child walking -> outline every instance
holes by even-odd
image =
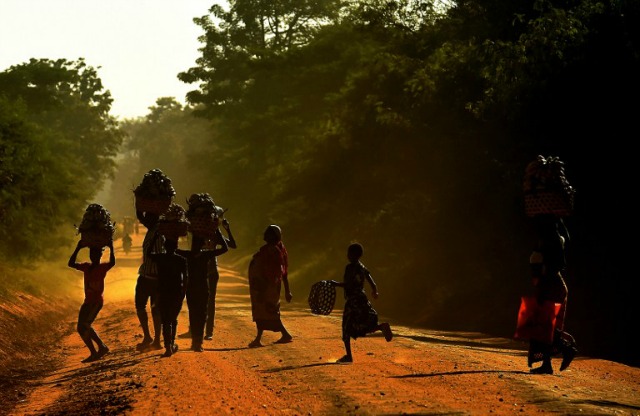
[[[77,331],[90,352],[89,357],[85,358],[82,362],[91,362],[100,359],[109,352],[109,348],[105,344],[92,326],[92,325],[103,306],[104,281],[107,273],[116,263],[112,240],[109,242],[108,247],[110,251],[109,263],[101,263],[101,260],[104,248],[91,246],[89,249],[90,262],[77,263],[77,255],[82,248],[88,247],[86,243],[80,240],[77,245],[68,262],[68,266],[84,273],[84,290],[85,296],[84,301],[80,308],[78,318]]]
[[[162,333],[164,341],[165,352],[162,357],[169,357],[179,350],[175,341],[178,322],[178,317],[185,297],[185,293],[188,279],[188,271],[187,260],[176,253],[178,243],[177,239],[170,238],[166,238],[164,242],[164,253],[152,253],[150,254],[156,262],[158,266],[158,304],[162,325]]]
[[[191,349],[196,352],[203,352],[202,346],[207,315],[207,303],[209,296],[210,289],[207,275],[210,262],[215,261],[215,257],[228,252],[228,247],[226,241],[222,236],[220,230],[216,229],[216,237],[220,240],[221,248],[212,250],[204,250],[203,247],[206,241],[201,237],[193,236],[191,246],[191,250],[176,250],[177,254],[182,256],[187,259],[189,276],[186,294],[189,316],[189,325],[192,342]]]
[[[393,334],[388,323],[378,323],[378,315],[370,303],[364,290],[364,281],[368,282],[372,289],[372,295],[374,299],[378,298],[377,287],[369,271],[360,261],[363,254],[363,246],[357,242],[348,246],[347,255],[349,262],[345,269],[343,282],[330,281],[333,285],[344,288],[345,304],[343,312],[342,329],[342,339],[345,346],[346,354],[336,362],[345,363],[353,362],[350,342],[351,338],[356,339],[379,330],[383,332],[386,342],[392,341]]]

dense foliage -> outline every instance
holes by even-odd
[[[529,289],[527,258],[534,239],[522,206],[522,178],[525,165],[539,154],[560,156],[577,191],[575,216],[566,220],[574,236],[569,246],[570,311],[579,339],[614,356],[629,356],[622,341],[609,348],[606,341],[625,333],[615,317],[633,314],[625,298],[631,283],[620,277],[625,269],[612,247],[624,234],[606,219],[630,214],[624,202],[632,173],[627,132],[633,131],[639,86],[638,2],[584,0],[566,1],[525,1],[463,0],[446,5],[426,0],[319,2],[313,11],[302,2],[230,1],[228,11],[214,5],[210,14],[194,21],[204,29],[202,55],[196,65],[178,76],[197,87],[187,96],[200,115],[216,123],[215,154],[211,153],[210,175],[225,178],[214,185],[255,236],[269,221],[282,224],[292,254],[293,272],[304,292],[313,281],[341,275],[345,246],[353,239],[365,245],[365,261],[386,291],[379,302],[381,312],[427,325],[493,331],[510,336],[519,294]],[[281,33],[287,33],[294,42],[281,42]],[[619,300],[604,304],[596,295]]]
[[[80,221],[85,208],[115,168],[115,159],[122,137],[115,120],[108,115],[112,101],[109,92],[105,91],[95,69],[80,60],[74,62],[65,60],[32,59],[27,63],[13,66],[0,73],[0,255],[3,261],[23,261],[46,257],[74,236],[74,225]]]

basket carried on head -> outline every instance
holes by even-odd
[[[176,192],[172,185],[172,181],[159,169],[153,169],[145,174],[140,184],[134,190],[136,210],[161,215],[168,209]]]
[[[525,212],[527,216],[531,217],[549,214],[561,217],[572,215],[573,209],[574,197],[575,191],[566,179],[564,169],[564,163],[557,157],[550,157],[546,158],[540,155],[535,160],[528,164],[525,173],[523,184]]]
[[[192,216],[189,220],[189,230],[193,235],[207,239],[214,238],[219,225],[219,218],[211,216]]]
[[[158,224],[158,232],[167,238],[177,240],[179,237],[186,236],[188,232],[189,222],[186,218],[185,211],[183,207],[176,203],[171,203],[167,210],[160,216]]]
[[[544,214],[552,214],[561,217],[571,216],[573,209],[573,193],[568,194],[560,191],[547,191],[541,190],[528,193],[525,194],[525,212],[527,216],[531,217]]]
[[[188,233],[189,222],[165,221],[158,221],[158,232],[164,236],[169,239],[177,239],[180,237],[186,236]]]
[[[142,196],[135,196],[135,207],[137,211],[141,211],[159,215],[163,214],[169,207],[172,201],[171,198],[155,199],[150,198]]]
[[[102,205],[93,203],[88,205],[84,213],[80,226],[77,227],[77,231],[81,236],[81,241],[85,242],[90,247],[103,247],[108,245],[113,239],[113,235],[115,231],[115,224],[111,220],[110,213]]]
[[[329,315],[332,311],[335,305],[336,295],[336,291],[335,286],[325,279],[312,285],[308,299],[308,303],[313,314],[320,315]]]
[[[194,193],[187,200],[188,207],[186,215],[190,222],[190,230],[194,236],[210,239],[215,237],[217,229],[219,225],[220,217],[224,214],[225,210],[217,206],[211,197],[208,193]]]
[[[81,241],[85,242],[89,247],[96,247],[101,248],[107,246],[113,240],[113,236],[115,229],[110,229],[105,228],[101,229],[90,229],[80,232],[81,237]]]

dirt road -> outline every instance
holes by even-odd
[[[173,357],[161,358],[162,351],[139,353],[134,347],[141,337],[133,305],[133,292],[140,253],[134,252],[127,256],[119,253],[118,266],[109,274],[105,296],[106,302],[94,326],[113,351],[100,361],[83,364],[87,351],[77,334],[71,334],[57,350],[61,361],[59,369],[32,384],[11,415],[333,415],[351,414],[362,415],[430,414],[501,415],[550,413],[564,415],[640,415],[640,369],[607,361],[578,356],[568,370],[550,375],[531,375],[526,366],[525,345],[506,339],[489,338],[476,333],[447,333],[393,326],[395,338],[387,344],[381,334],[359,339],[352,344],[355,362],[351,364],[334,363],[344,352],[340,337],[340,309],[325,317],[311,315],[306,306],[306,293],[295,292],[295,280],[291,287],[299,303],[283,304],[283,321],[294,337],[294,343],[274,344],[280,334],[265,332],[263,348],[249,349],[247,345],[256,333],[251,317],[247,286],[244,277],[222,267],[214,339],[205,343],[205,352],[190,352],[190,339],[178,339],[180,350]],[[188,328],[186,301],[179,319],[179,334]],[[70,326],[77,320],[74,314],[68,318]],[[553,360],[557,370],[560,360]]]

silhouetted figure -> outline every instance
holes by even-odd
[[[269,225],[264,232],[264,240],[266,244],[261,247],[258,252],[254,254],[249,266],[249,279],[252,308],[252,316],[257,328],[257,334],[254,340],[248,344],[250,348],[261,347],[261,338],[264,331],[281,332],[282,336],[276,343],[287,343],[292,341],[292,337],[282,323],[280,313],[280,301],[281,287],[284,282],[286,302],[291,302],[292,296],[289,286],[288,277],[288,253],[282,241],[282,235],[280,227],[276,225]]]
[[[105,344],[92,326],[92,325],[103,306],[104,281],[108,272],[116,263],[112,240],[108,245],[110,252],[109,263],[100,263],[104,248],[100,247],[90,247],[89,252],[90,262],[84,262],[80,263],[76,262],[78,253],[81,249],[87,246],[81,239],[77,245],[68,262],[68,266],[84,273],[84,289],[85,297],[79,311],[77,326],[77,331],[90,352],[90,355],[82,362],[90,362],[101,358],[109,352],[109,348]]]
[[[209,288],[207,308],[207,312],[205,332],[206,332],[204,340],[212,340],[214,329],[217,287],[219,280],[219,273],[217,261],[217,256],[216,256],[210,260],[208,266],[208,276]],[[225,230],[227,237],[220,234],[216,241],[213,241],[214,248],[218,246],[226,246],[229,248],[236,249],[237,245],[230,228],[230,224],[225,217],[222,221],[222,225]]]
[[[329,281],[334,285],[344,288],[345,303],[342,321],[342,339],[344,343],[346,354],[336,362],[344,363],[353,362],[350,339],[356,339],[379,330],[383,333],[387,342],[392,341],[393,335],[389,323],[378,323],[378,315],[367,298],[364,288],[365,280],[371,286],[373,299],[378,299],[377,287],[369,271],[360,261],[363,254],[363,246],[357,242],[348,246],[347,255],[349,262],[345,268],[343,282]]]
[[[536,298],[539,304],[548,301],[561,305],[556,318],[553,340],[551,344],[535,339],[530,340],[530,345],[527,364],[531,367],[535,362],[542,361],[542,366],[530,369],[532,374],[554,374],[551,362],[552,355],[562,354],[563,359],[559,371],[565,370],[569,365],[577,353],[576,343],[573,337],[564,330],[568,292],[566,284],[562,274],[566,268],[565,251],[565,245],[569,240],[569,234],[561,218],[550,214],[546,215],[539,215],[533,218],[538,237],[536,247],[530,257],[530,262]]]
[[[177,351],[178,347],[175,342],[178,320],[178,316],[182,307],[188,282],[188,272],[187,259],[177,254],[176,251],[178,244],[178,239],[166,239],[164,243],[164,252],[153,252],[149,255],[157,262],[158,270],[158,305],[161,318],[165,352],[162,357],[169,357]]]
[[[143,261],[139,269],[139,274],[136,285],[135,292],[135,303],[136,311],[143,333],[143,339],[137,346],[137,350],[154,349],[161,349],[160,339],[161,333],[161,320],[160,313],[157,306],[158,294],[158,268],[156,262],[150,255],[152,253],[161,253],[163,250],[164,237],[158,233],[157,228],[159,215],[147,212],[137,211],[137,218],[147,229],[142,248],[143,257]],[[150,308],[152,317],[154,332],[154,337],[152,338],[150,333],[147,310],[147,303],[150,303]]]
[[[191,350],[198,352],[204,351],[202,345],[204,336],[205,324],[207,316],[207,304],[209,296],[208,266],[217,256],[225,253],[228,249],[226,242],[218,229],[215,234],[220,240],[222,245],[220,249],[208,250],[203,249],[204,241],[203,237],[193,236],[191,243],[191,250],[176,250],[176,253],[186,258],[188,263],[189,278],[186,293],[189,316],[189,330],[192,341]]]
[[[127,232],[122,238],[123,251],[127,254],[131,251],[132,245],[132,239],[131,237]]]

